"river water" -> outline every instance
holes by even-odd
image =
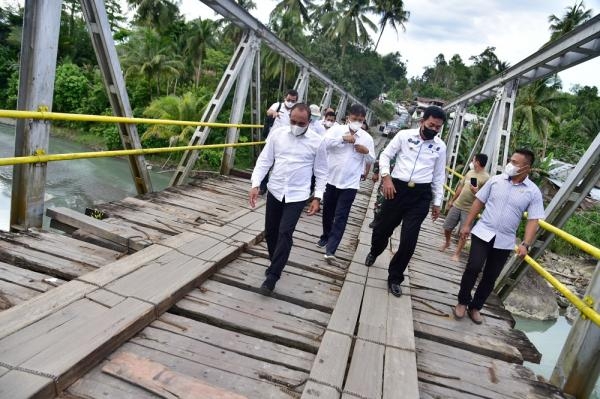
[[[136,194],[127,160],[120,158],[98,158],[92,159],[52,162],[48,163],[46,194],[46,208],[62,206],[83,212],[86,207],[91,207],[96,204],[123,199]],[[541,364],[524,363],[537,374],[549,378],[571,327],[563,316],[556,321],[537,321],[514,317],[517,321],[516,327],[524,332],[543,355]],[[12,174],[12,166],[1,166],[0,171],[0,229],[5,230],[9,229]],[[0,123],[0,157],[14,157],[15,128]],[[84,152],[89,149],[62,139],[50,138],[49,154]],[[162,174],[150,171],[153,188],[159,190],[167,187],[170,177],[169,173]],[[600,399],[600,387],[597,385],[593,398]],[[44,227],[48,226],[47,219]]]
[[[111,158],[113,157],[52,162],[48,162],[45,207],[67,207],[82,212],[88,207],[101,203],[123,199],[128,196],[137,195],[128,162],[125,158]],[[0,166],[0,230],[8,230],[10,218],[12,174],[13,166]],[[0,123],[0,157],[14,157],[15,127]],[[62,139],[51,137],[49,145],[49,154],[72,153],[90,151],[90,149]],[[167,187],[171,174],[167,173],[162,174],[150,171],[152,183],[154,190],[160,190]],[[43,224],[48,228],[48,220]]]

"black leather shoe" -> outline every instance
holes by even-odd
[[[400,283],[398,283],[388,282],[388,286],[391,293],[396,297],[400,297],[402,294]]]
[[[267,277],[267,278],[262,284],[260,288],[260,293],[266,296],[270,296],[272,293],[274,289],[276,281],[274,279]]]
[[[376,259],[376,257],[370,253],[369,253],[366,258],[365,261],[365,265],[368,267],[372,266],[374,263]]]

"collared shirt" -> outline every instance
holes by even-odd
[[[269,109],[270,110],[277,112],[278,107],[279,107],[279,116],[276,117],[272,126],[271,131],[282,126],[290,126],[290,109],[286,108],[284,101],[281,103],[278,102],[273,104]]]
[[[326,129],[321,122],[321,120],[315,120],[310,122],[309,127],[317,133],[321,135],[322,136],[324,136],[326,132]]]
[[[397,158],[391,176],[404,182],[425,183],[431,183],[433,196],[433,205],[440,206],[443,199],[443,186],[445,179],[446,145],[437,135],[431,140],[423,140],[420,135],[419,128],[399,131],[380,155],[379,160],[380,174],[390,174],[390,159]]]
[[[372,137],[365,131],[360,129],[354,134],[355,138],[355,143],[344,142],[342,136],[350,134],[349,125],[337,125],[328,129],[325,138],[327,149],[329,169],[327,182],[339,189],[345,189],[349,188],[358,189],[360,185],[360,178],[362,173],[364,173],[365,163],[373,163],[375,159],[374,143]],[[369,150],[369,154],[362,154],[354,150],[354,144],[359,144],[364,146]]]
[[[495,236],[494,248],[513,250],[515,245],[515,235],[524,212],[527,211],[529,220],[545,218],[541,190],[527,177],[522,183],[514,184],[505,173],[491,177],[488,181],[475,196],[486,205],[480,219],[472,229],[472,233],[488,243]]]
[[[490,176],[485,170],[478,172],[474,170],[469,170],[461,182],[463,186],[459,195],[453,203],[452,205],[457,208],[464,211],[469,211],[472,205],[475,198],[475,193],[474,195],[470,188],[471,184],[470,179],[474,177],[477,179],[477,186],[480,190],[488,180]]]
[[[270,193],[280,201],[295,202],[307,200],[310,195],[310,186],[312,175],[316,176],[315,198],[323,198],[328,172],[327,153],[323,138],[309,128],[303,135],[297,136],[292,134],[289,126],[285,126],[275,130],[266,143],[258,158],[251,177],[252,187],[258,187],[272,165],[272,169],[267,186]]]

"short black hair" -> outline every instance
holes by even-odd
[[[365,121],[364,120],[362,124],[367,127],[365,128],[367,129],[363,129],[366,130],[368,131],[369,130],[369,126],[367,122]]]
[[[437,119],[441,119],[445,123],[447,119],[447,116],[445,112],[442,108],[438,106],[433,105],[428,107],[424,110],[423,116],[423,120],[427,120],[430,116]]]
[[[523,148],[522,148],[514,150],[516,151],[513,152],[516,153],[523,155],[527,160],[530,166],[532,166],[533,165],[535,160],[535,156],[533,152],[531,150]]]
[[[298,98],[298,94],[297,90],[293,89],[290,89],[286,94],[286,98],[288,95]]]
[[[336,117],[336,113],[332,111],[328,111],[330,112],[325,113],[325,117],[327,117],[331,116]]]
[[[481,153],[479,153],[474,156],[474,157],[481,166],[484,167],[486,166],[488,159],[488,158],[487,154]]]
[[[294,110],[299,109],[300,111],[304,111],[307,115],[307,119],[310,120],[311,111],[310,110],[309,106],[305,103],[296,103],[290,110],[290,115]]]
[[[352,104],[349,109],[347,114],[354,115],[366,116],[366,109],[360,104]]]

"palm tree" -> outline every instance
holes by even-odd
[[[195,121],[200,120],[203,112],[208,100],[207,96],[199,97],[190,92],[186,92],[182,97],[172,96],[160,97],[153,101],[144,111],[144,116],[149,118],[173,120]],[[153,139],[168,142],[171,146],[180,142],[187,142],[195,130],[195,126],[155,125],[150,127],[141,137],[142,141]]]
[[[162,77],[177,77],[184,68],[183,64],[172,50],[171,44],[165,43],[165,39],[154,29],[150,28],[139,28],[133,32],[128,42],[123,45],[123,66],[125,70],[125,77],[138,74],[144,76],[149,83],[155,82],[156,86],[156,94],[160,95]],[[149,96],[152,98],[152,89]]]
[[[582,23],[588,20],[592,17],[592,10],[590,9],[585,10],[585,6],[582,0],[578,3],[576,2],[572,7],[566,7],[566,11],[562,18],[560,18],[553,14],[548,17],[548,21],[551,25],[550,26],[551,36],[550,41],[554,41],[568,32],[569,32]]]
[[[301,29],[302,26],[309,21],[309,14],[308,7],[312,7],[312,3],[311,0],[281,0],[272,11],[269,18],[270,22],[279,21],[283,16],[287,16],[291,19],[291,23],[296,25]]]
[[[374,12],[374,7],[370,5],[370,0],[343,0],[340,4],[341,7],[339,11],[330,12],[324,15],[321,22],[322,25],[327,27],[325,31],[325,36],[341,45],[341,57],[344,57],[346,48],[348,44],[366,47],[370,41],[370,36],[367,27],[377,33],[377,26],[365,15],[370,12]]]
[[[409,11],[404,10],[404,5],[402,0],[375,0],[375,13],[380,15],[379,25],[380,33],[374,49],[376,51],[384,30],[387,25],[390,25],[396,32],[398,35],[398,27],[401,27],[404,32],[406,31],[405,23],[408,21],[410,15]]]
[[[134,21],[140,25],[150,26],[155,28],[161,32],[165,32],[167,28],[177,20],[182,18],[179,12],[178,5],[169,0],[127,0],[130,7],[136,9],[136,14]]]
[[[558,123],[559,119],[556,115],[559,104],[565,100],[557,94],[560,87],[560,82],[551,78],[535,81],[526,87],[519,93],[515,110],[515,114],[517,122],[515,132],[522,133],[525,124],[529,133],[538,138],[542,143],[542,151],[540,155],[541,159],[545,157],[548,143],[548,130],[550,125]]]
[[[198,88],[202,66],[202,62],[206,56],[206,52],[207,48],[216,46],[216,38],[215,33],[217,29],[217,23],[209,19],[202,20],[199,18],[190,23],[190,30],[187,35],[185,54],[190,57],[194,70],[194,86]]]
[[[224,18],[217,21],[222,28],[222,38],[227,39],[236,45],[240,42],[243,34],[243,30],[233,23],[228,21],[227,22]],[[246,10],[251,10],[256,9],[256,3],[252,0],[236,0],[238,5]]]

